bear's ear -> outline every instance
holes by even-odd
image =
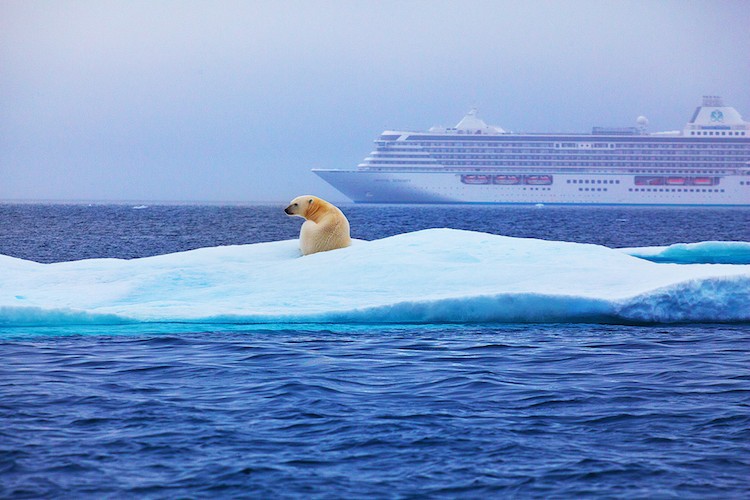
[[[312,204],[314,200],[311,198],[308,200],[308,204]]]

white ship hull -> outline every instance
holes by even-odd
[[[682,181],[676,178],[663,177],[662,184],[653,185],[643,184],[642,177],[631,174],[557,173],[550,175],[551,184],[539,185],[521,183],[510,185],[497,184],[494,178],[490,180],[480,179],[481,184],[466,183],[468,172],[370,172],[358,170],[330,170],[318,169],[313,171],[320,177],[357,203],[472,203],[495,204],[582,204],[750,206],[750,175],[734,175],[712,176],[709,181],[702,177],[687,178]]]

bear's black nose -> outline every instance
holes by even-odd
[[[287,215],[291,215],[289,207],[288,207],[284,209],[284,211]]]

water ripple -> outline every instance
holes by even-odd
[[[134,338],[83,336],[1,341],[4,362],[0,366],[0,452],[0,497],[205,496],[323,497],[410,496],[451,497],[511,496],[534,497],[626,496],[739,497],[749,493],[744,477],[750,468],[750,373],[746,362],[750,349],[750,331],[742,327],[682,327],[670,333],[641,327],[561,326],[556,329],[506,326],[480,331],[453,326],[406,331],[400,327],[374,334],[362,331],[220,332]]]

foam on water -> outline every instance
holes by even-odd
[[[477,232],[445,229],[429,229],[372,241],[357,241],[346,249],[300,257],[296,240],[209,248],[133,260],[101,259],[41,264],[0,255],[0,326],[40,326],[161,322],[242,323],[312,323],[558,322],[643,323],[700,322],[750,322],[750,264],[681,264],[651,262],[645,258],[675,254],[674,248],[617,250],[595,245],[507,237]],[[704,262],[713,249],[729,262],[733,251],[741,262],[749,244],[712,243],[688,246],[688,253],[700,253]]]

